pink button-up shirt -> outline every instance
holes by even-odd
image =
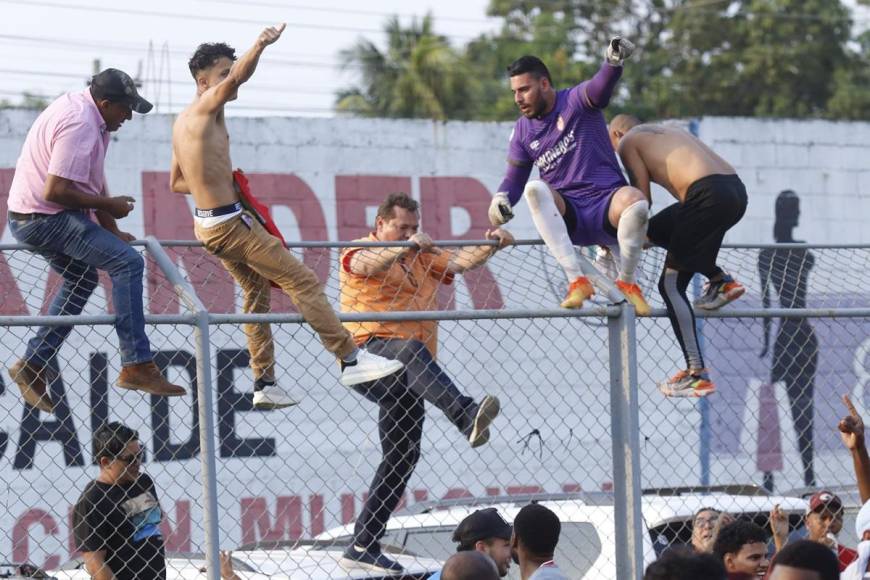
[[[29,131],[17,163],[8,198],[8,210],[20,213],[34,213],[55,214],[70,208],[44,200],[45,184],[49,173],[73,181],[78,191],[94,195],[102,195],[105,189],[104,162],[110,137],[103,119],[88,89],[83,91],[67,93],[50,104],[38,117]]]

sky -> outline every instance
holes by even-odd
[[[429,11],[434,15],[436,31],[449,37],[454,46],[461,46],[479,34],[498,30],[502,21],[486,17],[487,0],[249,0],[148,0],[143,2],[96,0],[0,0],[0,48],[6,57],[0,67],[0,98],[16,103],[24,92],[53,97],[67,91],[83,89],[97,58],[102,68],[117,67],[143,80],[141,93],[155,104],[156,112],[175,113],[189,103],[195,88],[185,63],[200,42],[224,41],[237,48],[237,55],[249,48],[264,27],[285,21],[288,25],[281,39],[267,49],[253,78],[242,89],[239,100],[228,106],[226,114],[253,116],[331,116],[335,92],[354,83],[353,73],[339,68],[337,54],[363,36],[383,46],[383,25],[390,14],[398,14],[405,24]],[[856,12],[857,26],[870,25],[870,10],[865,8]],[[851,6],[856,0],[843,0]]]
[[[149,0],[145,2],[94,0],[0,0],[0,48],[6,56],[0,67],[0,98],[19,103],[22,92],[53,96],[84,87],[86,78],[93,74],[94,59],[100,59],[101,68],[116,67],[144,80],[141,93],[156,105],[156,111],[166,113],[179,111],[191,98],[195,89],[186,63],[199,42],[227,41],[239,54],[251,46],[264,27],[285,21],[288,26],[277,43],[267,48],[255,74],[242,90],[238,101],[227,107],[227,114],[330,116],[336,90],[352,84],[354,76],[338,67],[337,53],[363,36],[383,46],[383,25],[390,14],[398,14],[404,24],[431,11],[435,17],[436,30],[459,47],[482,32],[498,30],[501,20],[485,17],[488,0],[304,0]]]

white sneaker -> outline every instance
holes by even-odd
[[[273,410],[296,405],[299,403],[289,396],[285,390],[278,386],[273,384],[264,386],[262,390],[255,391],[253,397],[253,407],[256,409]]]
[[[404,368],[404,364],[398,360],[390,359],[371,353],[364,349],[360,349],[356,361],[349,363],[340,360],[341,373],[340,381],[343,386],[351,386],[380,379],[395,373]]]
[[[468,434],[468,440],[472,448],[476,448],[488,442],[490,436],[489,427],[500,411],[500,403],[498,398],[487,394],[481,401],[476,410],[472,424]]]

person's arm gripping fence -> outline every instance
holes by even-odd
[[[458,274],[473,269],[482,265],[499,250],[515,242],[514,237],[506,230],[498,228],[486,232],[486,239],[498,241],[498,245],[474,246],[464,246],[452,255],[448,265],[448,271],[454,274]]]

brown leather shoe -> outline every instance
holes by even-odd
[[[13,381],[18,385],[24,399],[29,405],[38,409],[50,413],[54,413],[53,405],[47,393],[46,369],[37,366],[22,359],[17,362],[12,366],[8,368],[8,372]]]
[[[152,361],[122,367],[116,383],[118,387],[133,390],[138,390],[158,396],[182,396],[186,394],[186,389],[168,382],[153,361]]]

